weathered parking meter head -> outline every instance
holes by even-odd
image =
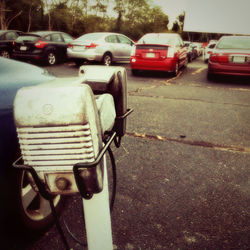
[[[113,129],[117,134],[120,137],[124,136],[126,132],[126,119],[122,118],[127,111],[127,75],[125,67],[105,66],[81,66],[79,70],[79,75],[82,79],[82,83],[87,84],[90,86],[95,94],[99,94],[108,93],[112,95],[114,100],[117,119],[116,120]]]
[[[73,172],[73,165],[80,162],[87,163],[94,162],[102,146],[102,139],[100,123],[95,98],[91,89],[88,85],[77,82],[72,83],[69,79],[57,79],[52,82],[30,87],[25,87],[19,90],[14,101],[14,114],[21,151],[25,165],[32,166],[46,185],[47,185],[48,191],[54,194],[70,194],[78,191]],[[103,187],[103,167],[101,162],[94,168],[88,168],[81,170],[80,175],[83,181],[83,185],[87,192],[91,194],[100,192]]]

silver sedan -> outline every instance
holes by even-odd
[[[134,43],[131,39],[122,34],[117,33],[105,32],[98,32],[94,33],[89,33],[81,36],[73,41],[68,45],[67,54],[68,58],[74,61],[77,65],[81,64],[85,61],[90,61],[90,62],[94,61],[101,62],[105,65],[110,65],[114,62],[121,61],[129,61],[132,47]]]

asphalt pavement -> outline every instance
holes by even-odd
[[[214,82],[207,82],[206,77],[206,69],[207,65],[199,59],[189,64],[187,69],[174,78],[166,74],[146,73],[136,77],[132,77],[129,67],[125,65],[128,70],[128,105],[135,110],[127,120],[127,133],[123,139],[121,148],[117,149],[113,146],[114,154],[116,158],[118,184],[115,204],[112,214],[113,249],[214,249],[250,249],[250,221],[249,210],[250,178],[250,83],[245,79],[220,79]],[[86,241],[81,210],[81,200],[79,196],[74,196],[69,199],[60,220],[65,231],[64,219],[69,226],[72,233],[83,241]],[[9,249],[19,249],[36,250],[41,249],[51,250],[64,249],[59,235],[54,226],[38,240],[28,242],[24,245],[13,244]],[[59,65],[50,70],[60,76],[77,76],[77,68],[72,65]],[[72,240],[67,233],[68,240],[71,247],[76,250],[87,248]]]

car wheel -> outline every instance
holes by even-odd
[[[109,66],[112,64],[112,55],[109,53],[105,53],[103,57],[102,61],[104,65]]]
[[[19,188],[19,195],[18,199],[19,207],[22,223],[27,229],[37,231],[41,231],[45,229],[52,224],[54,219],[52,215],[50,207],[49,202],[45,199],[37,192],[33,189],[30,183],[30,178],[31,178],[30,174],[26,171],[22,171],[19,175],[19,184],[18,182]],[[53,202],[57,210],[58,210],[61,205],[61,197],[62,196],[58,195],[54,197]]]
[[[2,50],[0,54],[0,56],[4,57],[5,58],[10,58],[10,53],[6,50]]]
[[[215,75],[211,73],[208,71],[207,74],[207,80],[211,81],[215,79]]]
[[[173,73],[174,76],[177,76],[179,72],[179,64],[180,63],[176,62],[175,69]]]
[[[188,64],[189,60],[188,62],[188,57],[186,57],[183,67],[184,65],[184,68],[186,68]]]
[[[133,69],[131,70],[132,74],[132,75],[137,76],[139,75],[139,71],[135,69]]]
[[[51,66],[56,64],[57,62],[57,57],[55,53],[53,52],[48,52],[47,55],[46,60],[47,58],[47,64]]]

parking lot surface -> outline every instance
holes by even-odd
[[[206,78],[207,65],[200,58],[191,63],[174,78],[164,73],[143,72],[138,77],[133,77],[128,64],[120,64],[128,70],[128,105],[135,110],[127,120],[127,134],[123,139],[121,149],[113,147],[117,165],[117,191],[115,204],[112,215],[113,244],[115,249],[249,249],[250,241],[250,228],[249,203],[250,183],[249,179],[250,163],[250,88],[249,79],[239,78],[220,78],[210,83]],[[81,210],[81,200],[79,196],[69,198],[60,220],[65,231],[64,219],[69,226],[73,234],[85,241],[84,225]],[[17,241],[9,241],[9,249],[48,250],[64,249],[62,241],[54,226],[39,239],[26,242]],[[46,68],[51,72],[60,77],[68,77],[77,76],[78,68],[72,63],[67,63],[60,65]],[[87,249],[73,240],[66,233],[70,246],[74,249]]]

